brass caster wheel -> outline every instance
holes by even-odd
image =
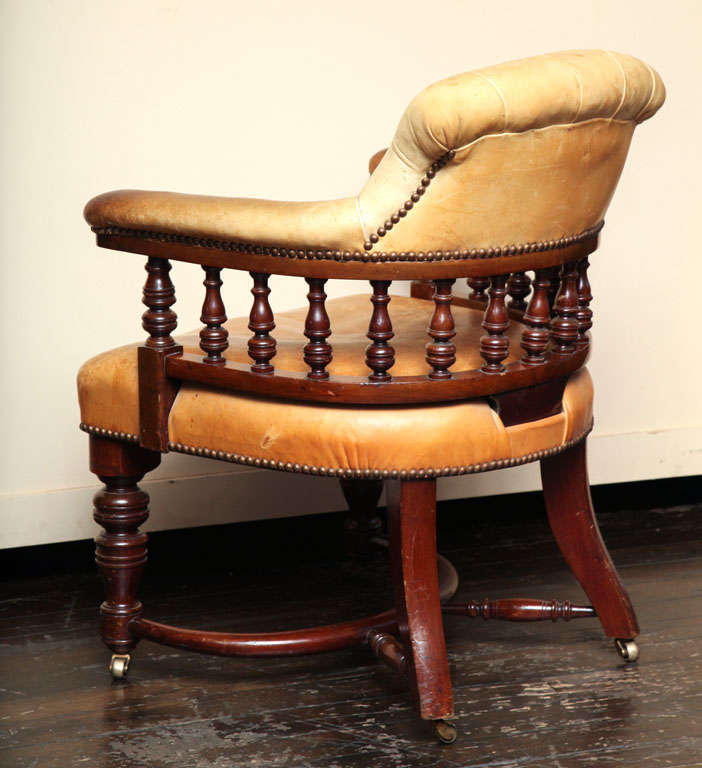
[[[443,744],[451,744],[455,742],[457,737],[457,732],[455,726],[446,720],[439,719],[432,722],[435,734],[440,742]]]
[[[628,663],[632,663],[638,660],[639,654],[639,649],[637,645],[633,640],[619,639],[615,639],[615,646],[620,656]]]
[[[122,679],[126,677],[130,661],[130,654],[122,655],[114,654],[111,658],[109,666],[109,670],[114,680]]]

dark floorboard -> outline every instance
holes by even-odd
[[[403,682],[362,648],[309,657],[270,659],[226,659],[190,654],[144,642],[135,651],[128,681],[111,683],[105,668],[109,655],[97,638],[96,606],[100,599],[100,583],[87,562],[88,544],[43,551],[53,564],[20,569],[17,552],[4,582],[0,610],[0,766],[18,768],[160,768],[167,766],[194,768],[293,767],[300,768],[505,767],[688,768],[702,763],[702,504],[632,510],[619,498],[617,507],[600,515],[603,534],[639,613],[641,658],[636,665],[624,665],[594,619],[565,623],[513,624],[447,617],[446,629],[457,714],[458,742],[440,747],[416,716]],[[197,532],[155,536],[142,595],[148,617],[191,626],[246,631],[325,623],[380,610],[391,598],[388,569],[382,557],[364,564],[342,559],[338,544],[329,545],[342,524],[338,515],[301,521],[219,527],[210,544]],[[458,598],[522,596],[584,600],[555,547],[538,503],[523,515],[499,506],[463,514],[460,503],[452,502],[440,513],[439,541],[462,575]],[[186,539],[202,550],[190,568],[179,552],[168,558],[158,548],[177,550]],[[21,552],[23,564],[34,555]]]

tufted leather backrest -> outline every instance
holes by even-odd
[[[578,234],[599,224],[610,201],[623,166],[635,125],[656,113],[666,97],[662,80],[651,67],[630,55],[594,50],[555,53],[506,63],[458,75],[433,84],[417,95],[406,109],[389,150],[358,197],[358,211],[366,241],[374,250],[391,251],[450,249],[499,246],[547,240]]]

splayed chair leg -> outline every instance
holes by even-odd
[[[597,614],[607,635],[615,639],[618,652],[626,661],[636,661],[638,650],[633,640],[639,633],[639,627],[629,596],[624,588],[599,531],[592,504],[586,464],[586,440],[562,453],[540,461],[544,495],[551,528],[565,560],[585,591]]]

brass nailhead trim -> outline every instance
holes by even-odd
[[[115,227],[91,227],[92,231],[99,235],[112,235],[125,236],[170,243],[176,243],[225,251],[230,251],[292,259],[346,262],[370,262],[375,263],[398,262],[431,262],[488,259],[554,250],[584,242],[597,234],[604,225],[603,221],[593,227],[575,235],[564,236],[555,240],[541,241],[524,244],[495,247],[446,251],[439,250],[435,251],[383,252],[318,250],[306,248],[284,248],[259,244],[220,240]]]
[[[139,443],[139,436],[131,433],[111,430],[93,426],[81,422],[79,426],[80,430],[97,436],[121,440],[134,443]]]
[[[559,454],[580,442],[591,432],[593,425],[592,421],[584,431],[562,445],[517,457],[489,461],[480,464],[456,466],[452,467],[391,470],[336,468],[270,460],[250,456],[169,442],[167,447],[171,451],[210,458],[238,464],[296,473],[355,479],[428,479],[477,473],[521,465]],[[80,429],[89,433],[138,443],[138,436],[126,433],[107,430],[81,423]]]
[[[370,251],[380,238],[384,237],[388,231],[412,210],[415,204],[419,202],[438,171],[444,167],[447,163],[455,157],[455,150],[450,150],[437,160],[433,162],[420,181],[420,183],[414,192],[401,208],[396,211],[384,224],[378,227],[375,234],[370,235],[369,241],[364,243],[364,251]]]

